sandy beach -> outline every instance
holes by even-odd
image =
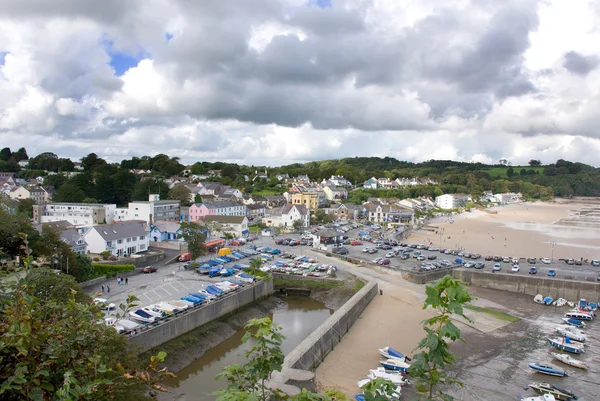
[[[600,259],[600,203],[579,203],[575,201],[550,203],[542,202],[517,204],[495,208],[492,213],[476,211],[430,223],[429,227],[434,230],[419,230],[409,235],[408,242],[415,243],[429,243],[442,248],[461,249],[486,255],[496,255],[522,257],[544,257],[567,258]]]

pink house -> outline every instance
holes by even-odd
[[[208,204],[200,203],[193,204],[189,209],[189,222],[195,222],[206,216],[212,215],[223,216],[246,216],[246,206],[238,202],[226,201],[221,201],[223,202],[207,203]]]
[[[192,205],[189,209],[189,222],[195,222],[199,220],[203,217],[209,215],[215,215],[217,210],[207,208],[205,204],[197,203]]]

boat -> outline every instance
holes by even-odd
[[[563,298],[559,298],[553,302],[552,305],[558,307],[562,307],[567,304],[567,300],[566,300]]]
[[[551,394],[543,394],[543,395],[531,397],[520,397],[520,400],[523,401],[556,401],[556,398]]]
[[[593,315],[592,315],[588,313],[581,312],[577,310],[573,310],[566,313],[565,312],[565,317],[571,318],[575,318],[575,319],[584,321],[589,321],[593,320]]]
[[[391,347],[388,346],[378,350],[382,357],[386,358],[387,359],[398,359],[403,360],[408,362],[412,359]]]
[[[137,309],[129,312],[130,317],[137,321],[145,323],[153,323],[156,319],[157,318],[147,313],[143,310],[141,309]]]
[[[586,336],[584,332],[572,326],[568,325],[560,325],[555,328],[556,332],[562,336],[578,342],[586,342]]]
[[[546,394],[550,394],[554,396],[558,400],[577,400],[578,398],[574,393],[563,388],[553,385],[549,383],[541,382],[543,383],[533,383],[529,384],[530,388],[539,393]]]
[[[157,318],[157,319],[161,318],[165,316],[165,313],[161,311],[154,308],[154,305],[150,305],[150,306],[139,308],[141,309],[148,314]]]
[[[587,367],[585,363],[576,359],[569,355],[566,354],[554,353],[555,352],[551,353],[554,358],[566,364],[582,369],[587,369]]]
[[[182,311],[189,308],[190,306],[190,304],[181,300],[170,300],[165,302],[170,305],[172,305],[175,309],[175,313]]]
[[[549,296],[543,299],[543,303],[546,305],[551,305],[553,301],[553,298]]]
[[[384,360],[380,360],[379,362],[385,369],[394,371],[407,372],[411,365],[407,363],[403,360],[396,358],[389,358],[391,359]]]
[[[565,317],[566,318],[562,318],[563,321],[568,324],[576,327],[583,328],[586,326],[585,322],[582,321],[578,319]]]
[[[401,373],[397,371],[387,371],[382,367],[377,367],[377,368],[369,370],[369,374],[366,376],[370,379],[374,379],[381,378],[386,380],[390,380],[391,382],[397,386],[403,386],[410,383],[409,381],[403,377]]]
[[[385,396],[381,390],[377,390],[377,393],[385,398],[389,400],[399,400],[400,398],[401,388],[397,386],[393,391],[391,397]],[[362,387],[366,385],[373,380],[371,379],[362,379],[358,381],[357,382],[357,386],[362,389]],[[364,400],[364,394],[362,394],[363,396],[362,400]],[[357,399],[356,397],[355,395],[355,399]]]
[[[544,298],[542,294],[537,294],[534,298],[534,302],[539,304],[543,304],[543,300]]]
[[[572,353],[577,354],[584,352],[584,344],[572,341],[568,338],[560,337],[554,338],[546,338],[551,346],[557,349]]]
[[[588,305],[588,309],[592,311],[596,311],[598,308],[598,307],[597,303],[591,302],[589,302]]]
[[[568,376],[566,372],[563,370],[559,368],[549,365],[543,365],[539,363],[529,363],[529,367],[539,373],[555,376],[561,377]]]

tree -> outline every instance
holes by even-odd
[[[91,153],[81,159],[81,164],[84,170],[85,171],[90,172],[98,169],[103,167],[107,165],[107,163],[104,159],[100,158],[94,153]]]
[[[77,281],[80,282],[86,281],[95,278],[95,272],[91,260],[87,255],[77,254],[75,258],[77,268],[74,276]]]
[[[147,180],[141,181],[136,184],[133,189],[132,198],[135,201],[148,201],[150,194],[158,194],[162,196],[167,196],[169,192],[169,187],[164,181],[156,179],[149,179]]]
[[[61,186],[56,192],[53,197],[53,201],[58,202],[67,202],[80,203],[87,197],[83,190],[74,184],[73,182],[69,181]]]
[[[540,160],[535,160],[533,159],[528,162],[529,166],[536,167],[540,166],[542,165]]]
[[[26,149],[23,147],[22,147],[18,149],[18,151],[13,153],[12,156],[17,162],[30,159],[29,158]]]
[[[200,195],[201,194],[196,194],[194,198],[194,203],[202,203],[202,199]]]
[[[449,275],[438,280],[432,285],[426,287],[426,298],[423,309],[430,307],[438,312],[435,316],[422,322],[427,336],[420,341],[415,351],[420,350],[413,358],[409,372],[416,381],[415,386],[416,391],[425,396],[427,400],[453,400],[437,388],[441,385],[452,384],[463,384],[446,373],[447,368],[456,360],[455,356],[449,352],[450,342],[465,341],[461,336],[461,331],[452,323],[452,316],[457,315],[469,321],[463,311],[463,306],[471,301],[471,297],[460,281]]]
[[[514,176],[514,170],[512,166],[511,166],[507,169],[506,174],[509,178]]]
[[[168,199],[175,200],[179,200],[182,205],[190,205],[191,193],[190,189],[184,185],[179,185],[174,187],[169,191],[168,195]]]
[[[21,233],[27,234],[32,241],[39,237],[38,232],[34,230],[29,221],[28,217],[21,214],[13,215],[8,214],[4,209],[0,208],[0,249],[5,253],[12,257],[20,255],[23,256],[23,251],[22,247],[24,244]]]
[[[17,213],[21,214],[25,216],[30,219],[33,217],[33,206],[37,203],[32,199],[22,199],[18,201],[17,209]]]
[[[194,222],[183,222],[180,224],[181,232],[181,237],[186,241],[192,261],[203,255],[207,253],[207,249],[205,245],[206,237],[205,232],[200,225]]]
[[[58,274],[50,268],[41,267],[39,268],[31,269],[26,276],[26,280],[29,292],[43,302],[54,301],[60,303],[64,303],[69,299],[71,292],[75,292],[75,300],[79,302],[85,302],[91,299],[81,289],[73,277],[66,274]]]
[[[293,221],[293,225],[294,231],[298,231],[302,228],[304,227],[304,222],[302,220],[298,219],[297,219]]]
[[[260,258],[252,258],[249,265],[252,272],[254,274],[256,274],[256,271],[261,268],[262,262]]]
[[[5,147],[0,150],[0,160],[4,161],[8,161],[11,157],[12,153],[10,148],[9,147]]]

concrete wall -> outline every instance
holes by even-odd
[[[155,326],[145,326],[145,329],[135,336],[129,338],[130,343],[141,347],[141,353],[159,346],[207,323],[234,311],[243,306],[247,305],[272,294],[273,292],[273,282],[270,280],[257,282],[254,286],[244,288],[238,292],[226,296],[214,302],[182,313],[167,320]]]
[[[482,287],[524,294],[532,296],[539,294],[556,298],[561,297],[571,301],[576,301],[581,298],[585,298],[589,301],[596,302],[600,301],[600,284],[592,282],[587,282],[541,277],[530,275],[519,275],[484,272],[469,270],[455,269],[452,273],[453,277],[460,279],[472,285]]]
[[[153,264],[164,259],[165,255],[163,251],[155,249],[151,253],[145,254],[138,257],[122,258],[116,261],[102,261],[104,260],[96,261],[92,263],[98,263],[110,265],[127,264],[133,264],[137,268],[142,268]]]
[[[344,334],[348,332],[350,328],[373,298],[378,294],[378,285],[374,282],[370,282],[358,292],[314,331],[308,337],[286,356],[284,363],[284,368],[289,368],[307,370],[313,370],[323,361],[326,356],[341,340]]]
[[[301,280],[310,281],[333,282],[339,282],[340,280],[334,278],[326,277],[317,277],[309,276],[293,275],[289,274],[272,272],[271,275],[275,278],[279,278],[289,280]]]

